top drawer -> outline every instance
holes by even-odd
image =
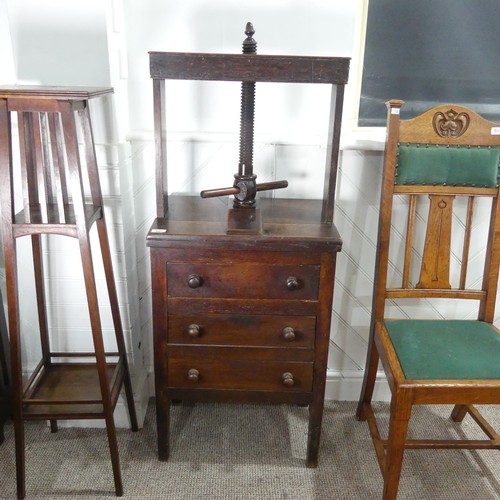
[[[232,264],[192,263],[167,263],[167,285],[169,297],[214,298],[241,298],[264,299],[317,300],[318,294],[320,265],[263,265],[250,263]]]

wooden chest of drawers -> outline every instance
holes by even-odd
[[[148,245],[151,249],[158,446],[160,459],[168,458],[169,406],[171,399],[284,403],[309,405],[309,428],[307,464],[314,467],[317,462],[325,386],[336,253],[340,250],[341,241],[333,224],[319,223],[322,202],[307,200],[261,200],[263,231],[258,235],[227,235],[224,221],[228,206],[219,199],[205,200],[188,196],[170,196],[168,217],[156,220],[148,235]]]

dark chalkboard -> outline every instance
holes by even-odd
[[[359,126],[385,126],[386,112],[385,102],[390,99],[405,99],[404,116],[409,117],[420,113],[438,103],[455,103],[467,106],[489,119],[500,122],[500,0],[370,0],[369,5],[359,115]]]

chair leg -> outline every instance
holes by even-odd
[[[106,426],[114,479],[116,496],[123,496],[123,490],[119,460],[118,448],[111,401],[111,395],[106,370],[106,361],[99,310],[93,264],[88,231],[80,231],[79,238],[83,269],[93,338],[102,399],[103,409]]]
[[[128,364],[123,332],[119,309],[118,300],[112,265],[109,243],[104,216],[103,218],[97,221],[97,227],[103,261],[103,265],[105,273],[108,293],[118,348],[118,352],[120,353],[125,372],[124,381],[124,386],[129,415],[132,431],[138,431],[138,426],[129,368]]]
[[[464,418],[468,411],[468,409],[467,405],[455,405],[452,411],[451,415],[451,419],[456,422],[462,422]]]
[[[379,360],[379,355],[372,335],[370,340],[366,363],[363,385],[356,413],[356,419],[363,421],[367,419],[363,407],[365,403],[371,402],[375,384]]]
[[[408,427],[411,410],[411,405],[402,405],[398,403],[398,399],[394,397],[391,407],[391,411],[386,459],[386,464],[384,478],[384,487],[383,500],[396,500],[405,448]]]

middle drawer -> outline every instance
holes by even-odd
[[[292,347],[314,348],[315,330],[315,316],[242,315],[230,314],[199,314],[193,315],[173,314],[168,316],[168,342],[176,344],[232,345],[237,346],[259,346]]]

